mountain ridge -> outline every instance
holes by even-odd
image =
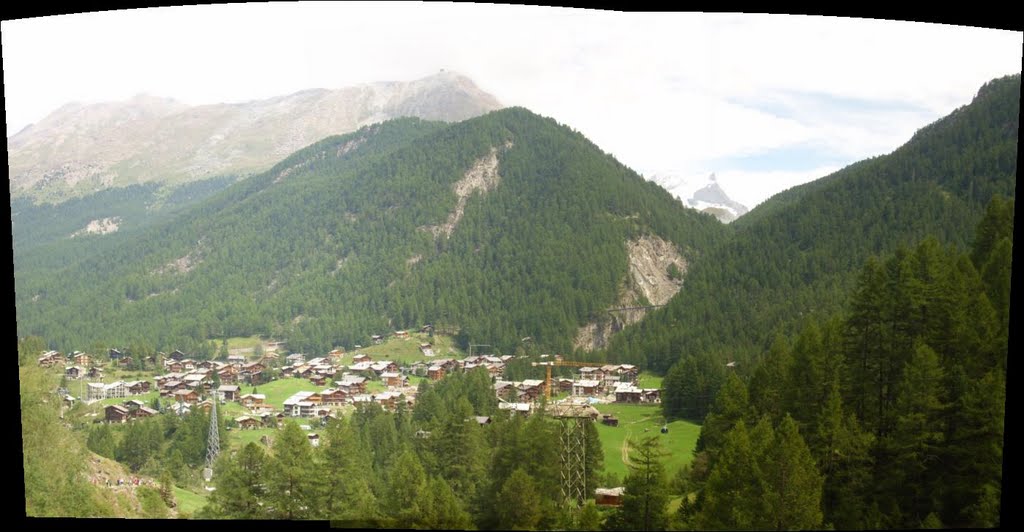
[[[402,116],[456,122],[503,107],[493,96],[479,89],[471,79],[455,72],[443,72],[417,80],[368,83],[335,89],[305,89],[290,94],[238,103],[188,105],[169,98],[140,94],[122,102],[68,103],[38,122],[8,138],[8,155],[12,197],[29,196],[39,200],[55,201],[112,187],[149,182],[182,183],[230,174],[260,172],[288,154],[329,135],[346,133],[368,124]]]

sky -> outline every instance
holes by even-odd
[[[506,105],[521,105],[576,129],[631,168],[685,196],[712,173],[730,197],[750,207],[787,188],[823,176],[859,160],[891,152],[925,125],[970,102],[982,83],[1021,71],[1023,32],[924,23],[811,16],[678,13],[628,13],[551,7],[456,4],[315,2],[190,6],[127,10],[2,21],[2,46],[7,135],[14,134],[70,101],[85,103],[124,100],[143,92],[195,105],[249,101],[315,88],[338,88],[367,82],[414,80],[444,69],[463,73]]]

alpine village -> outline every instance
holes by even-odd
[[[228,112],[258,112],[139,99],[85,110],[65,108],[8,139],[25,503],[28,516],[319,520],[354,528],[597,530],[840,529],[997,527],[1000,523],[1014,203],[1021,75],[992,79],[951,114],[921,128],[900,148],[778,193],[728,224],[715,209],[694,209],[626,166],[569,126],[520,107],[504,107],[460,73],[442,72],[401,89],[418,107],[397,102],[363,123],[319,131],[290,99],[288,126],[306,135],[271,149],[248,141],[252,152],[230,160],[191,145]],[[107,135],[74,140],[92,150],[119,145],[121,159],[60,159],[59,124],[91,121]],[[184,153],[215,176],[192,180]],[[175,134],[145,145],[133,137],[160,129]],[[156,162],[166,165],[165,180],[139,177]],[[269,118],[235,134],[258,137]],[[157,118],[161,127],[124,121]]]

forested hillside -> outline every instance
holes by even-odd
[[[15,264],[19,335],[41,335],[60,349],[141,341],[158,348],[172,348],[215,337],[273,334],[288,338],[291,349],[323,352],[337,345],[367,344],[371,334],[432,323],[462,330],[460,338],[511,352],[529,335],[540,348],[570,351],[577,328],[604,312],[615,300],[627,274],[627,242],[649,233],[672,243],[691,264],[726,236],[728,230],[712,217],[689,211],[660,187],[641,178],[571,129],[516,107],[451,125],[404,118],[322,141],[292,155],[267,172],[239,182],[171,220],[148,227],[97,255],[76,260],[60,270],[32,271]]]
[[[666,306],[614,339],[608,351],[623,362],[645,363],[662,372],[678,362],[690,379],[705,382],[702,406],[689,414],[701,419],[720,381],[720,367],[732,360],[741,371],[769,347],[775,333],[791,334],[808,317],[828,317],[845,306],[855,285],[856,273],[868,257],[891,252],[901,245],[912,246],[929,235],[964,250],[986,205],[995,194],[1013,198],[1016,178],[1021,78],[1017,75],[991,81],[980,89],[973,103],[922,129],[905,145],[888,155],[859,162],[822,179],[776,195],[733,224],[736,231],[726,244],[713,249],[689,270],[685,289]]]
[[[968,254],[929,236],[911,249],[900,247],[894,253],[870,258],[859,271],[847,308],[835,319],[810,321],[789,341],[779,336],[747,380],[730,370],[703,425],[693,469],[682,476],[695,499],[681,507],[678,517],[686,526],[701,529],[851,529],[996,527],[1000,525],[1010,283],[1013,231],[1013,204],[996,197],[987,210]],[[665,380],[666,414],[682,414],[691,406],[696,390],[676,366]]]

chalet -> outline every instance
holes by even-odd
[[[371,338],[374,344],[377,345],[381,344],[385,341],[381,335],[372,335]]]
[[[325,357],[315,357],[304,362],[311,366],[318,366],[322,364],[326,364],[330,363],[329,359]]]
[[[96,366],[94,366],[89,369],[87,373],[87,377],[91,379],[97,379],[101,380],[103,377],[103,369]]]
[[[239,378],[254,385],[258,384],[263,382],[263,373],[265,366],[259,362],[252,363],[243,365],[239,373]]]
[[[603,414],[602,416],[601,423],[608,426],[617,427],[619,421],[614,415],[610,414]]]
[[[265,394],[249,394],[245,394],[240,397],[240,402],[244,407],[251,408],[261,406],[265,403]]]
[[[399,367],[395,362],[389,361],[380,361],[376,362],[370,362],[370,368],[376,376],[380,376],[386,372],[399,372]]]
[[[301,353],[294,353],[286,356],[286,363],[292,365],[297,364],[301,364],[305,362],[305,355]]]
[[[89,366],[91,361],[91,357],[85,353],[77,352],[72,353],[72,359],[75,364],[83,366]]]
[[[600,367],[581,367],[579,370],[579,380],[590,380],[603,381],[604,377],[604,374]]]
[[[325,385],[327,381],[327,377],[317,374],[315,374],[308,377],[309,382],[316,386],[321,386]]]
[[[488,416],[474,416],[473,420],[474,419],[478,425],[486,425],[491,423],[491,418]]]
[[[369,375],[373,373],[373,369],[371,367],[371,362],[359,362],[353,364],[349,366],[349,371],[356,373],[365,375]]]
[[[193,405],[199,401],[199,395],[193,390],[181,389],[173,392],[170,396],[177,402]]]
[[[366,362],[368,363],[372,361],[371,355],[363,354],[355,354],[353,357],[353,364],[357,363]]]
[[[121,359],[124,355],[125,354],[121,351],[117,349],[111,348],[108,352],[109,358],[112,360],[117,360]]]
[[[616,365],[610,365],[601,366],[600,370],[603,375],[603,385],[606,387],[614,387],[619,382],[621,377],[619,372],[620,366]]]
[[[88,383],[86,387],[87,392],[87,396],[86,400],[90,402],[98,400],[104,399],[104,394],[105,388],[103,383]]]
[[[345,353],[345,352],[344,348],[336,348],[334,349],[328,353],[328,357],[335,359],[341,358]]]
[[[381,392],[373,397],[373,401],[379,403],[385,410],[394,411],[400,398],[402,397],[402,394],[397,392]]]
[[[86,375],[86,370],[83,366],[74,365],[65,368],[65,375],[68,379],[72,379],[77,380],[81,378]]]
[[[330,389],[323,390],[320,394],[321,398],[321,404],[328,405],[342,405],[346,403],[349,393],[343,389],[328,388]]]
[[[249,416],[241,416],[235,419],[240,429],[245,430],[255,429],[259,428],[263,423],[259,419]]]
[[[526,401],[531,401],[535,400],[543,394],[544,381],[537,379],[527,379],[518,384],[517,389],[521,392],[520,398]]]
[[[596,380],[580,380],[573,383],[572,394],[574,396],[596,396],[599,392],[600,381]]]
[[[179,361],[170,360],[172,361],[165,361],[165,370],[176,373],[180,373],[184,371],[184,365]]]
[[[38,359],[38,365],[45,367],[51,367],[58,364],[63,365],[66,363],[64,356],[59,353],[59,352],[51,350],[43,353]]]
[[[430,357],[433,357],[435,354],[432,348],[432,344],[428,343],[420,343],[419,348],[423,355]]]
[[[116,362],[119,366],[123,367],[127,367],[131,365],[133,363],[134,359],[130,356],[125,356],[116,361]]]
[[[150,385],[149,381],[144,380],[142,381],[138,381],[126,382],[127,392],[130,395],[139,395],[150,392]]]
[[[283,348],[287,343],[283,341],[273,341],[267,343],[266,346],[267,350],[271,350],[275,351]]]
[[[311,446],[316,447],[320,446],[319,445],[320,438],[318,434],[314,433],[310,433],[307,437],[309,439]]]
[[[499,402],[498,406],[499,410],[507,411],[511,414],[528,415],[532,408],[530,403],[504,402]]]
[[[622,506],[622,498],[625,488],[623,487],[619,487],[615,488],[595,488],[595,503],[600,506]]]
[[[618,373],[620,377],[619,381],[633,382],[634,384],[637,380],[639,371],[637,367],[633,365],[627,364],[620,364],[619,366]]]
[[[426,376],[427,372],[427,367],[430,365],[422,361],[420,362],[415,362],[411,364],[406,367],[401,368],[402,372],[409,375]]]
[[[643,389],[642,401],[649,403],[661,403],[660,389]]]
[[[630,383],[623,382],[616,385],[614,390],[615,402],[620,403],[640,403],[642,400],[642,390]]]
[[[400,330],[402,331],[395,331],[394,334],[395,337],[401,339],[407,339],[409,336],[408,332],[404,330]]]
[[[518,396],[518,391],[515,385],[511,382],[498,380],[493,385],[497,397],[508,400],[515,400]]]
[[[187,389],[187,385],[183,381],[175,380],[166,380],[160,388],[160,396],[168,396],[173,395],[177,391]]]
[[[188,357],[187,356],[179,350],[176,350],[171,353],[168,357],[169,358],[176,361],[180,361]]]
[[[128,409],[120,405],[110,405],[105,408],[105,421],[109,423],[124,423],[129,419],[130,413]]]
[[[438,364],[428,366],[427,371],[427,377],[431,380],[436,381],[442,379],[445,375],[445,370],[443,366]]]
[[[67,408],[72,408],[77,400],[72,396],[70,394],[66,394],[63,398],[63,406]]]
[[[356,394],[362,394],[366,392],[366,378],[361,376],[348,375],[344,375],[340,381],[336,381],[335,384],[338,388],[346,391],[349,395]]]
[[[131,416],[133,419],[138,418],[143,418],[150,417],[160,414],[157,410],[144,406],[143,406],[131,412]]]
[[[202,410],[204,413],[209,414],[213,407],[213,402],[209,399],[205,399],[197,404],[196,407]]]
[[[245,363],[245,356],[238,354],[229,354],[226,360],[229,365],[237,365],[239,366]]]
[[[504,374],[505,365],[502,363],[492,363],[490,364],[485,364],[485,367],[489,374],[493,378],[498,378]]]
[[[220,370],[217,374],[221,382],[225,384],[237,384],[238,381],[237,372],[232,370],[234,369],[230,367]]]
[[[558,378],[556,386],[559,392],[569,392],[571,393],[573,385],[572,379],[566,378]]]
[[[294,394],[283,402],[283,407],[284,413],[290,417],[311,417],[314,413],[315,403],[308,400],[309,396],[314,396],[315,392],[305,391],[301,391]]]
[[[195,389],[200,387],[204,385],[207,380],[208,380],[205,375],[192,373],[194,374],[189,374],[183,377],[182,382],[184,382],[187,387]]]
[[[409,380],[407,376],[405,376],[398,372],[381,372],[381,378],[385,385],[389,387],[396,387],[407,386]]]
[[[237,401],[239,398],[240,387],[236,385],[220,385],[217,391],[219,396],[226,401]]]
[[[199,361],[194,364],[196,368],[203,369],[213,369],[216,365],[215,361],[207,360],[202,360],[204,361]]]
[[[195,361],[191,359],[184,359],[180,361],[184,370],[189,371],[195,370],[197,366]]]
[[[155,377],[155,382],[158,388],[164,388],[166,383],[172,381],[176,381],[184,376],[177,373],[167,373],[163,375],[159,375]]]
[[[260,420],[263,426],[269,428],[278,428],[278,418],[273,412],[267,412],[260,414]]]

